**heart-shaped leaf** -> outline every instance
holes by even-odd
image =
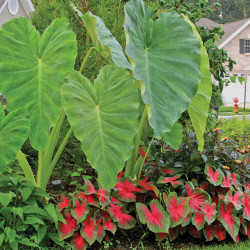
[[[164,210],[158,200],[153,200],[150,202],[151,212],[144,204],[140,203],[136,203],[136,210],[140,220],[142,224],[147,224],[148,227],[152,232],[157,233],[168,233],[168,231],[170,224],[170,217],[168,213],[164,211]]]
[[[203,212],[195,211],[192,218],[192,224],[196,226],[197,230],[202,230],[200,229],[204,228],[205,222],[204,214]]]
[[[201,48],[201,60],[200,64],[201,78],[197,93],[196,93],[188,107],[188,112],[193,126],[196,134],[199,146],[199,150],[202,151],[204,147],[204,140],[203,135],[205,131],[207,123],[208,114],[210,101],[212,93],[212,83],[210,71],[209,60],[206,48],[203,44],[203,42],[194,24],[186,18],[189,23],[193,29],[195,35],[200,42]]]
[[[83,15],[83,14],[72,5],[74,9],[78,14],[84,23],[87,30],[91,38],[93,44],[95,48],[103,57],[107,59],[111,56],[112,61],[118,66],[122,68],[132,69],[131,68],[131,66],[127,60],[120,44],[105,25],[103,21],[100,17],[93,15],[90,11]]]
[[[205,172],[207,176],[207,180],[211,183],[216,186],[220,185],[222,181],[222,173],[220,169],[218,169],[215,171],[213,171],[213,168],[208,164],[206,164],[204,173]]]
[[[16,112],[12,112],[5,116],[3,111],[0,106],[0,153],[1,151],[0,160],[0,175],[6,168],[8,163],[9,164],[15,158],[23,143],[24,143],[28,136],[29,130],[29,122],[23,115],[20,111]],[[2,80],[1,79],[1,83],[0,86],[2,84]]]
[[[184,220],[188,214],[190,210],[189,203],[189,198],[184,198],[182,199],[178,198],[176,193],[175,192],[171,192],[168,196],[166,200],[165,201],[165,196],[163,197],[167,208],[168,213],[169,212],[171,219],[171,223],[170,228],[175,227],[183,223]]]
[[[130,156],[133,146],[133,140],[138,128],[138,93],[132,77],[127,70],[113,66],[104,66],[101,70],[93,85],[88,79],[84,77],[78,72],[71,72],[67,75],[66,82],[62,89],[62,99],[64,108],[75,135],[81,142],[82,148],[86,155],[88,161],[98,172],[98,176],[101,186],[106,189],[112,188],[116,183],[118,174],[124,166],[125,162]]]
[[[66,72],[73,69],[77,53],[77,49],[75,35],[71,30],[67,19],[55,19],[52,23],[44,32],[41,37],[39,33],[28,19],[24,18],[18,18],[4,24],[0,31],[0,77],[1,81],[0,88],[0,92],[4,95],[8,102],[8,110],[13,111],[22,107],[22,109],[26,108],[29,115],[31,124],[30,131],[30,137],[32,146],[38,150],[45,150],[49,139],[50,129],[55,123],[58,117],[61,106],[61,87],[63,84]]]
[[[186,109],[197,91],[200,80],[200,43],[195,36],[190,25],[186,22],[185,18],[174,12],[170,12],[162,13],[156,21],[152,21],[153,10],[146,6],[142,0],[130,0],[125,6],[125,24],[124,26],[126,33],[127,44],[125,52],[130,57],[131,63],[134,67],[133,69],[134,77],[141,82],[141,90],[144,103],[148,105],[149,122],[153,129],[157,138],[161,138],[165,132],[169,132],[175,123]]]
[[[209,225],[215,221],[217,212],[216,209],[216,204],[214,203],[211,204],[211,206],[209,201],[205,201],[202,206],[201,209],[203,211],[205,219],[208,224]]]
[[[206,239],[206,241],[212,241],[214,238],[214,226],[212,225],[206,225],[203,230],[203,233]]]

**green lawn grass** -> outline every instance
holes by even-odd
[[[238,113],[228,112],[219,112],[219,116],[229,116],[236,115],[234,116],[248,115],[250,114],[250,112],[243,113],[243,112]]]
[[[219,108],[219,112],[233,112],[234,108],[235,107],[229,107],[223,106]],[[240,112],[244,112],[244,108],[239,107],[238,109]],[[250,112],[250,108],[246,108],[246,112]]]

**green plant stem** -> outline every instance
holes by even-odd
[[[143,159],[143,161],[140,168],[138,173],[137,178],[140,178],[141,172],[144,165],[145,159],[146,159],[149,152],[151,146],[154,139],[154,136],[151,140],[151,141],[148,147],[145,155]]]
[[[46,175],[44,176],[44,180],[42,184],[41,188],[45,189],[48,183],[50,177],[58,160],[59,160],[61,154],[65,147],[67,143],[69,138],[73,131],[71,127],[70,128],[67,133],[58,149],[49,167],[48,167]]]
[[[36,184],[36,183],[31,167],[28,162],[23,152],[20,150],[17,154],[16,159],[18,160],[19,164],[23,171],[25,176],[29,182],[30,180],[35,186]]]
[[[37,178],[37,186],[40,187],[41,187],[41,182],[43,178],[42,177],[44,173],[43,165],[44,157],[44,153],[46,152],[42,151],[38,151],[38,168],[37,177],[41,177],[42,178]]]
[[[44,159],[43,166],[46,170],[47,169],[51,163],[52,159],[55,149],[60,133],[63,122],[65,117],[65,113],[63,109],[62,109],[60,113],[60,115],[55,125],[52,130],[49,140],[48,147],[44,155]],[[37,178],[40,178],[40,176],[37,176]]]
[[[125,177],[130,178],[128,177],[134,178],[135,175],[138,175],[139,169],[136,171],[134,168],[136,161],[140,144],[140,142],[142,135],[145,122],[147,118],[147,110],[145,106],[144,109],[140,122],[139,126],[139,130],[134,140],[135,144],[134,148],[132,152],[132,156],[130,158],[127,162],[125,169]]]
[[[91,53],[94,48],[95,47],[91,47],[88,51],[81,65],[79,72],[82,73],[83,69],[84,68],[88,58],[89,57]]]

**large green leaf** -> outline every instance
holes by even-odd
[[[88,79],[84,77],[78,72],[70,72],[66,78],[66,83],[62,89],[62,99],[64,108],[75,135],[82,142],[82,148],[86,155],[89,163],[98,171],[98,175],[101,185],[107,189],[111,188],[115,185],[117,175],[124,166],[125,161],[129,158],[133,147],[133,138],[137,132],[138,126],[138,109],[139,103],[137,90],[134,84],[134,80],[127,70],[113,66],[105,66],[100,72],[93,85]]]
[[[180,123],[176,122],[173,126],[171,130],[170,131],[165,133],[163,137],[164,142],[172,147],[172,148],[176,150],[179,149],[180,145],[182,141],[183,136],[182,125]]]
[[[4,116],[4,113],[0,107],[0,175],[6,168],[7,164],[8,164],[13,160],[14,160],[18,152],[21,148],[26,139],[27,139],[29,131],[29,121],[23,116],[22,112],[24,112],[25,111],[13,112],[10,113],[6,116]]]
[[[120,44],[105,25],[103,21],[100,17],[93,15],[90,11],[87,13],[83,15],[73,4],[72,6],[73,8],[78,14],[83,21],[88,32],[91,38],[93,44],[95,48],[103,57],[107,59],[111,56],[112,61],[118,66],[124,68],[131,69],[131,66],[127,60],[125,55]]]
[[[200,36],[196,28],[193,23],[189,21],[189,22],[193,29],[194,33],[199,40],[201,45],[201,60],[200,69],[202,77],[199,85],[198,90],[188,107],[188,112],[196,134],[199,146],[198,148],[201,152],[204,147],[204,140],[203,135],[205,131],[208,116],[209,106],[210,101],[212,93],[212,83],[210,71],[209,60],[206,49]]]
[[[38,150],[45,150],[47,146],[50,129],[55,123],[59,115],[59,111],[61,107],[61,87],[64,81],[66,72],[73,69],[77,52],[75,34],[72,32],[66,19],[55,19],[52,23],[44,32],[42,37],[29,20],[21,18],[11,20],[11,21],[3,25],[0,31],[0,77],[1,81],[0,86],[0,92],[4,95],[8,102],[8,110],[12,111],[21,107],[27,109],[31,121],[30,136],[32,146]]]
[[[152,20],[153,11],[150,8],[145,6],[143,0],[130,0],[125,7],[125,13],[126,15],[124,29],[125,27],[127,41],[126,52],[131,60],[131,64],[134,65],[134,75],[136,79],[142,81],[145,85],[141,87],[144,102],[150,106],[149,112],[150,124],[154,130],[157,138],[162,137],[165,132],[170,131],[172,127],[186,109],[197,91],[200,80],[200,44],[193,32],[191,27],[183,17],[174,12],[162,13],[157,21]]]

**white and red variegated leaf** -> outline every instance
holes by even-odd
[[[232,186],[232,182],[231,175],[229,171],[228,172],[227,170],[225,175],[222,171],[222,180],[221,187],[227,188],[231,188]]]
[[[221,184],[222,180],[222,173],[220,169],[218,169],[214,171],[212,167],[208,164],[206,164],[205,169],[204,171],[207,176],[207,180],[212,184],[215,186],[217,186]]]
[[[106,207],[110,202],[109,195],[108,191],[102,188],[101,188],[96,192],[96,196],[98,197],[100,204],[102,207]]]
[[[197,211],[196,210],[193,214],[192,220],[192,224],[196,226],[197,230],[199,231],[204,228],[205,222],[205,220],[203,212]]]
[[[250,221],[250,192],[246,191],[243,193],[244,197],[242,199],[242,206],[244,207],[243,210],[243,218],[249,221]]]
[[[217,218],[223,225],[232,238],[234,238],[238,235],[240,226],[240,221],[238,217],[237,216],[237,212],[233,204],[228,202],[224,202],[224,201],[220,199],[219,202],[217,210],[218,210],[217,217]]]
[[[179,231],[181,235],[185,234],[187,230],[187,226],[184,227],[180,226],[179,227]]]
[[[108,207],[107,210],[111,216],[113,220],[113,221],[118,222],[118,226],[121,228],[125,229],[129,229],[133,228],[136,223],[136,221],[134,217],[128,214],[127,213],[123,208],[122,206],[115,204],[111,202]]]
[[[74,218],[76,219],[78,224],[84,220],[89,212],[89,208],[88,207],[86,199],[85,201],[84,199],[81,205],[78,199],[75,199],[74,206],[75,207],[71,209],[71,213]]]
[[[114,189],[116,190],[116,194],[117,198],[125,202],[135,202],[136,200],[136,192],[140,192],[142,190],[139,188],[133,183],[130,180],[126,179],[119,179],[119,180]]]
[[[89,180],[85,180],[85,183],[84,188],[85,194],[95,194],[96,192],[96,191],[93,185]]]
[[[217,212],[216,207],[216,203],[209,204],[211,203],[209,201],[205,201],[202,206],[201,209],[203,211],[205,220],[208,224],[209,225],[215,221]]]
[[[96,218],[97,230],[98,228],[97,235],[97,241],[101,244],[104,237],[106,233],[102,224],[103,218],[99,218],[98,221]]]
[[[186,217],[184,219],[182,224],[180,225],[183,227],[184,227],[190,224],[191,220],[192,220],[192,216],[193,212],[190,211]]]
[[[168,233],[157,233],[155,234],[156,238],[157,241],[161,241],[166,239],[168,235]]]
[[[203,233],[206,239],[206,241],[212,241],[214,238],[215,233],[214,231],[214,227],[213,225],[209,225],[207,223],[203,229]]]
[[[63,240],[73,235],[73,234],[78,228],[76,219],[72,217],[70,213],[67,213],[65,217],[64,217],[66,224],[62,222],[60,222],[58,228],[58,232],[60,240]]]
[[[236,189],[240,190],[242,185],[241,186],[240,180],[240,176],[238,174],[234,173],[232,173],[231,171],[230,176],[232,180],[232,182]]]
[[[185,218],[188,214],[190,210],[189,203],[189,199],[191,198],[186,198],[188,197],[182,199],[178,198],[176,192],[170,192],[166,199],[165,200],[166,196],[163,196],[166,207],[171,219],[171,223],[170,227],[172,228],[182,224]]]
[[[84,238],[77,232],[75,232],[73,237],[71,241],[71,247],[72,245],[73,249],[78,250],[83,250],[87,249],[88,245],[88,244]]]
[[[165,184],[169,183],[175,188],[176,188],[181,185],[184,184],[180,181],[176,179],[179,179],[181,175],[179,174],[177,175],[176,175],[172,177],[165,177],[161,176],[157,182],[159,184]]]
[[[170,242],[174,241],[179,235],[179,226],[178,226],[174,228],[169,228],[169,236],[168,234]]]
[[[95,219],[89,216],[87,219],[82,222],[82,227],[80,231],[81,234],[84,239],[91,245],[94,243],[97,238],[98,227]]]
[[[152,232],[157,233],[168,233],[169,228],[170,224],[170,218],[169,214],[165,211],[158,200],[152,200],[150,203],[151,212],[144,204],[140,203],[136,203],[136,210],[140,220],[142,224],[147,224],[148,227]]]
[[[228,202],[229,202],[233,203],[236,209],[236,210],[240,210],[242,208],[241,203],[242,197],[243,199],[243,193],[240,191],[239,191],[234,194],[234,190],[231,188],[227,193],[225,197],[225,201]]]
[[[191,182],[187,182],[185,185],[188,197],[190,197],[189,204],[191,210],[196,211],[201,211],[202,204],[207,200],[210,201],[210,197],[207,192],[199,188],[194,188],[193,184]]]
[[[202,230],[198,231],[196,227],[194,225],[190,224],[188,227],[188,232],[192,237],[197,238],[201,238],[202,236]]]
[[[115,234],[117,227],[115,223],[113,222],[111,218],[104,218],[103,222],[104,228],[105,230],[109,230],[110,231],[114,234]]]
[[[217,224],[216,224],[214,228],[215,236],[218,240],[219,241],[223,241],[226,237],[226,231],[224,227],[221,223]]]

